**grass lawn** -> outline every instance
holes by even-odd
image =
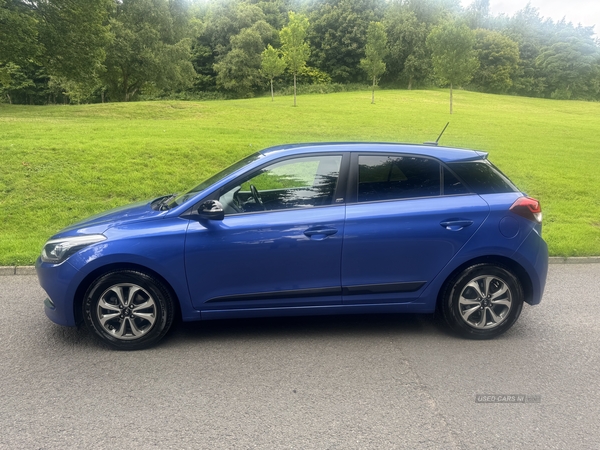
[[[544,234],[552,255],[565,256],[600,255],[600,103],[535,99],[457,91],[455,97],[455,114],[448,115],[448,91],[380,91],[376,93],[376,105],[370,104],[370,92],[299,96],[297,108],[292,107],[292,97],[265,98],[203,102],[178,102],[174,101],[63,106],[14,106],[0,103],[0,265],[32,264],[46,239],[66,225],[108,208],[189,188],[223,167],[261,148],[282,143],[321,141],[393,141],[418,143],[435,139],[447,121],[452,122],[440,142],[444,145],[489,151],[491,160],[525,192],[541,201],[544,212]]]

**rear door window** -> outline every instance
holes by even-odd
[[[456,176],[446,168],[443,169],[444,178],[443,183],[443,195],[456,195],[467,194],[470,192],[468,188],[466,188],[462,182],[458,180]]]
[[[440,165],[438,161],[428,158],[413,156],[367,155],[358,155],[358,202],[368,202],[386,200],[437,196],[441,195]]]

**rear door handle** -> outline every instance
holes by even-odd
[[[329,236],[336,234],[338,230],[334,228],[325,227],[321,227],[317,226],[318,227],[313,227],[308,229],[304,231],[304,235],[314,240],[322,240]]]
[[[473,220],[453,219],[452,219],[440,222],[440,225],[445,228],[451,231],[459,231],[466,227],[467,227],[473,224]]]

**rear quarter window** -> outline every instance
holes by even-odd
[[[479,194],[488,194],[514,192],[520,191],[508,178],[487,160],[451,163],[447,166],[468,186],[472,192]]]

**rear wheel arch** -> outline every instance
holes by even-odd
[[[444,284],[438,309],[439,317],[443,319],[447,327],[459,336],[470,339],[490,339],[502,334],[512,327],[520,315],[524,298],[523,284],[515,273],[507,267],[496,262],[480,262],[469,266],[451,278]]]
[[[514,274],[514,275],[520,282],[523,290],[525,303],[530,303],[533,296],[533,286],[530,278],[526,271],[518,262],[506,257],[495,255],[475,258],[464,263],[458,267],[451,273],[447,276],[438,293],[436,304],[436,309],[440,308],[444,293],[449,283],[465,270],[470,267],[479,264],[492,264],[503,268]]]

